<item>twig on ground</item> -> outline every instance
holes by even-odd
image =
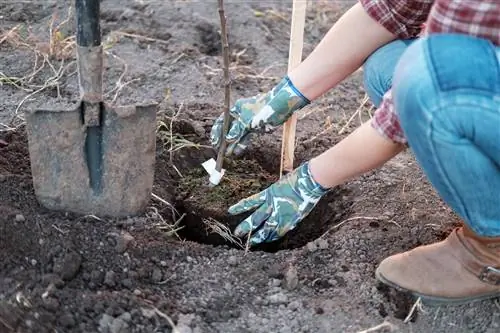
[[[364,216],[361,216],[357,217],[352,217],[345,220],[333,226],[329,229],[322,235],[318,238],[322,238],[325,236],[331,231],[340,227],[348,222],[356,220],[384,220],[387,218],[383,217],[374,217]]]
[[[52,224],[52,227],[59,232],[64,235],[68,233],[70,231],[65,230],[67,231],[61,229],[61,228],[58,227],[54,224]]]
[[[412,307],[406,318],[405,318],[403,322],[406,324],[407,323],[412,319],[414,314],[417,309],[420,310],[422,310],[422,302],[420,297],[419,297]]]
[[[220,173],[222,170],[226,148],[227,145],[226,138],[229,129],[230,117],[229,111],[230,105],[230,86],[231,84],[229,74],[229,49],[227,31],[226,19],[224,9],[224,5],[223,0],[218,0],[219,9],[218,10],[220,18],[221,30],[221,40],[223,52],[223,58],[224,80],[225,91],[224,108],[223,112],[224,116],[223,121],[223,127],[221,135],[219,150],[217,156],[215,170]]]
[[[3,123],[0,123],[0,127],[3,127],[3,129],[0,129],[0,132],[6,132],[14,131],[18,130],[14,127],[12,127]]]
[[[7,328],[8,329],[13,332],[15,331],[13,327],[10,325],[9,324],[6,320],[5,321],[1,315],[0,317],[0,324]]]
[[[361,331],[357,332],[360,333],[374,333],[376,332],[389,330],[389,332],[392,332],[397,330],[399,328],[393,324],[387,321],[384,322],[371,328]]]
[[[251,234],[253,233],[249,232],[247,236],[247,238],[245,246],[245,251],[244,255],[247,255],[250,249],[250,242]]]
[[[494,302],[495,306],[499,309],[500,312],[500,303],[497,298],[496,300],[495,298]]]
[[[178,213],[174,206],[170,203],[157,195],[153,193],[151,195],[153,199],[154,199],[166,205],[171,208],[171,209],[177,213]]]
[[[248,66],[235,65],[229,67],[229,71],[234,72],[234,77],[236,80],[247,79],[251,79],[268,80],[275,81],[280,78],[276,76],[269,76],[265,74],[275,65],[267,67],[261,72],[256,72],[252,67]],[[216,69],[206,64],[201,63],[201,66],[209,70],[205,75],[215,76],[220,74],[217,74],[223,70],[220,69]]]
[[[170,42],[166,40],[155,38],[150,37],[142,35],[124,32],[125,31],[113,31],[109,34],[114,35],[116,35],[133,38],[139,39],[152,42],[156,42],[162,44],[170,45]]]
[[[348,127],[351,123],[354,118],[358,115],[360,120],[360,124],[362,124],[362,122],[361,113],[363,108],[369,100],[369,98],[366,94],[361,103],[361,104],[349,119],[347,122],[341,129],[338,133],[339,134],[343,134]]]
[[[172,329],[172,333],[180,333],[180,332],[176,326],[171,318],[166,314],[162,312],[158,309],[155,306],[153,309],[157,315],[167,320]]]

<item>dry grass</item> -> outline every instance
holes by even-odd
[[[157,195],[152,192],[152,199],[162,205],[170,209],[171,216],[168,220],[163,217],[160,213],[158,208],[153,205],[149,208],[146,214],[147,219],[150,221],[152,226],[155,227],[161,231],[168,237],[176,236],[175,237],[182,241],[182,238],[178,235],[178,231],[182,230],[184,228],[181,224],[186,214],[180,214],[172,204],[166,200]]]
[[[163,144],[164,148],[168,151],[172,159],[174,153],[182,149],[189,148],[193,148],[197,149],[204,148],[212,148],[208,146],[196,143],[190,140],[184,135],[179,133],[175,133],[175,130],[173,130],[173,125],[176,116],[175,115],[171,117],[166,116],[163,118],[167,121],[161,120],[157,121],[157,135],[160,140]],[[182,176],[178,170],[176,171]]]
[[[244,247],[240,239],[234,236],[231,231],[227,226],[216,220],[212,218],[208,218],[206,219],[202,219],[202,221],[205,226],[207,233],[216,233],[226,240],[227,241],[236,245],[243,249],[244,249]]]
[[[267,74],[276,64],[271,65],[260,71],[255,70],[252,66],[242,65],[241,66],[239,58],[243,55],[246,50],[242,50],[234,55],[234,59],[229,68],[233,80],[254,79],[262,80],[277,81],[281,78],[280,77]],[[199,65],[205,69],[205,75],[210,76],[218,76],[222,74],[222,69],[215,68],[203,63]]]
[[[0,85],[9,85],[28,93],[19,103],[9,124],[2,125],[4,131],[16,129],[24,123],[24,118],[19,114],[19,110],[26,101],[45,90],[51,88],[55,88],[57,92],[57,96],[61,98],[60,91],[61,79],[65,76],[69,77],[75,74],[77,70],[69,71],[76,64],[75,57],[75,47],[76,45],[74,36],[65,36],[63,30],[70,20],[73,7],[69,7],[67,17],[60,23],[56,25],[57,16],[55,13],[49,23],[49,41],[41,41],[33,35],[29,27],[19,24],[7,31],[0,34],[0,46],[7,45],[14,49],[26,50],[32,52],[34,57],[34,62],[31,72],[21,77],[10,75],[0,71]],[[48,69],[51,75],[41,83],[42,72]]]
[[[318,133],[312,137],[305,140],[301,143],[310,143],[325,135],[333,133],[335,135],[340,138],[346,136],[363,123],[372,118],[374,106],[370,102],[368,95],[365,94],[358,107],[353,113],[349,115],[344,111],[342,115],[336,120],[332,120],[329,116],[325,117],[324,128]],[[311,108],[302,114],[299,120],[303,119],[313,113],[326,111],[326,107],[314,107],[316,108]],[[356,117],[358,121],[356,123]]]
[[[13,131],[24,125],[24,118],[20,113],[21,108],[26,102],[47,89],[55,89],[57,93],[57,99],[62,98],[60,88],[63,81],[77,74],[76,57],[76,39],[75,35],[67,36],[64,33],[73,15],[73,9],[70,5],[66,16],[60,23],[56,24],[58,18],[55,12],[48,24],[49,40],[41,40],[32,33],[31,28],[23,24],[19,24],[8,30],[0,33],[0,46],[6,46],[16,50],[23,50],[32,53],[34,58],[32,70],[24,76],[16,76],[0,71],[0,86],[8,85],[25,92],[26,94],[17,105],[12,118],[8,124],[0,124],[0,131]],[[103,98],[108,98],[114,103],[124,88],[140,79],[124,80],[128,71],[128,65],[124,60],[110,51],[117,41],[109,38],[103,44],[104,54],[113,58],[122,64],[123,70],[115,84],[104,94]],[[47,69],[49,73],[47,79]]]

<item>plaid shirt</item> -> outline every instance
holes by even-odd
[[[410,38],[433,33],[461,33],[487,39],[496,45],[500,45],[500,0],[367,0],[359,0],[367,13],[387,29],[401,39]],[[398,120],[392,99],[392,90],[390,89],[384,96],[381,104],[374,114],[372,125],[381,135],[395,142],[406,144],[407,142]]]

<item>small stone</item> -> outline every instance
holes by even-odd
[[[110,287],[114,287],[116,284],[116,274],[112,271],[108,271],[105,276],[104,280],[104,284]]]
[[[177,332],[180,333],[192,333],[192,329],[188,326],[183,324],[176,326],[177,330]]]
[[[193,263],[194,262],[195,262],[194,258],[193,258],[189,256],[186,257],[187,262]]]
[[[31,259],[31,261],[30,261],[32,266],[36,266],[37,264],[37,260],[35,259]]]
[[[152,274],[151,278],[154,283],[158,283],[161,282],[162,278],[162,273],[160,269],[156,268],[155,268],[152,273]]]
[[[201,137],[205,136],[205,130],[201,123],[197,122],[192,122],[193,128],[196,134]]]
[[[141,296],[142,295],[142,291],[138,289],[135,289],[133,292],[133,294],[137,296]]]
[[[228,259],[228,265],[233,266],[237,266],[238,264],[238,260],[236,256],[230,256]]]
[[[104,313],[99,321],[99,332],[103,333],[107,333],[110,332],[110,327],[114,320],[115,319],[111,316],[105,313],[105,315]]]
[[[61,278],[61,277],[56,274],[50,274],[50,273],[42,276],[42,284],[46,286],[53,285],[58,288],[61,288],[63,285],[64,287],[64,282]]]
[[[167,267],[167,262],[165,261],[160,261],[160,266],[165,267]]]
[[[272,279],[271,282],[271,286],[275,287],[279,287],[281,284],[281,280],[277,279]]]
[[[67,328],[71,328],[75,326],[76,323],[74,318],[73,315],[69,314],[65,314],[59,318],[59,323],[60,321],[61,325]]]
[[[141,308],[141,314],[145,317],[149,319],[154,317],[156,314],[155,310],[148,308]]]
[[[104,273],[98,270],[93,270],[90,275],[90,280],[95,283],[93,284],[99,285],[103,282],[104,278]]]
[[[126,333],[130,332],[128,324],[123,320],[120,318],[115,318],[112,323],[109,330],[110,332],[111,333]]]
[[[50,311],[54,312],[58,310],[60,306],[60,305],[59,301],[55,298],[51,297],[45,297],[47,298],[42,298],[44,307],[45,308]]]
[[[195,315],[191,313],[185,314],[181,314],[183,313],[179,314],[178,323],[180,325],[185,325],[190,326],[195,318]]]
[[[62,262],[61,269],[61,278],[66,281],[72,280],[77,274],[80,268],[82,260],[82,258],[78,253],[74,252],[68,252],[64,257]]]
[[[23,214],[16,214],[15,219],[16,222],[24,222],[25,220],[25,218]]]
[[[319,249],[327,249],[329,246],[328,240],[320,238],[316,242]]]
[[[123,321],[127,322],[130,322],[132,318],[131,314],[128,312],[126,312],[121,315],[120,315],[119,319],[120,317]]]
[[[288,298],[285,294],[281,293],[276,293],[278,294],[275,294],[268,296],[268,299],[271,304],[285,304],[288,302]]]
[[[133,284],[132,280],[127,278],[127,279],[122,280],[121,285],[122,283],[122,286],[128,289],[131,289],[133,285]]]
[[[291,264],[285,274],[285,277],[286,287],[288,290],[292,290],[296,288],[298,285],[298,273],[296,267],[292,265]]]
[[[139,275],[136,271],[130,270],[127,274],[129,278],[133,280],[138,279]]]
[[[127,232],[122,232],[122,233],[118,235],[117,233],[116,238],[115,252],[120,253],[120,254],[125,252],[133,241],[134,241],[134,237]]]
[[[308,242],[306,246],[309,251],[311,252],[315,252],[317,250],[317,246],[316,243],[312,242]]]
[[[294,311],[298,310],[300,307],[300,302],[296,300],[293,300],[295,301],[290,302],[287,307],[289,310]]]

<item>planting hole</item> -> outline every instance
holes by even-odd
[[[245,250],[247,237],[238,238],[233,235],[233,231],[240,222],[253,212],[249,212],[236,216],[232,216],[226,212],[230,206],[249,196],[260,192],[278,180],[278,169],[274,172],[268,171],[270,166],[265,164],[267,160],[275,161],[280,159],[275,156],[268,156],[265,160],[245,158],[241,159],[226,159],[224,166],[226,172],[222,182],[216,187],[208,187],[208,175],[198,162],[185,171],[184,177],[179,179],[176,191],[176,200],[175,205],[180,214],[185,214],[181,223],[184,228],[178,233],[182,238],[201,243],[219,246],[224,245]],[[347,210],[347,203],[343,200],[344,192],[342,188],[336,188],[322,199],[311,213],[293,230],[280,240],[255,247],[254,249],[270,252],[301,247],[321,236],[334,225],[344,218]],[[256,158],[257,154],[248,154]]]

